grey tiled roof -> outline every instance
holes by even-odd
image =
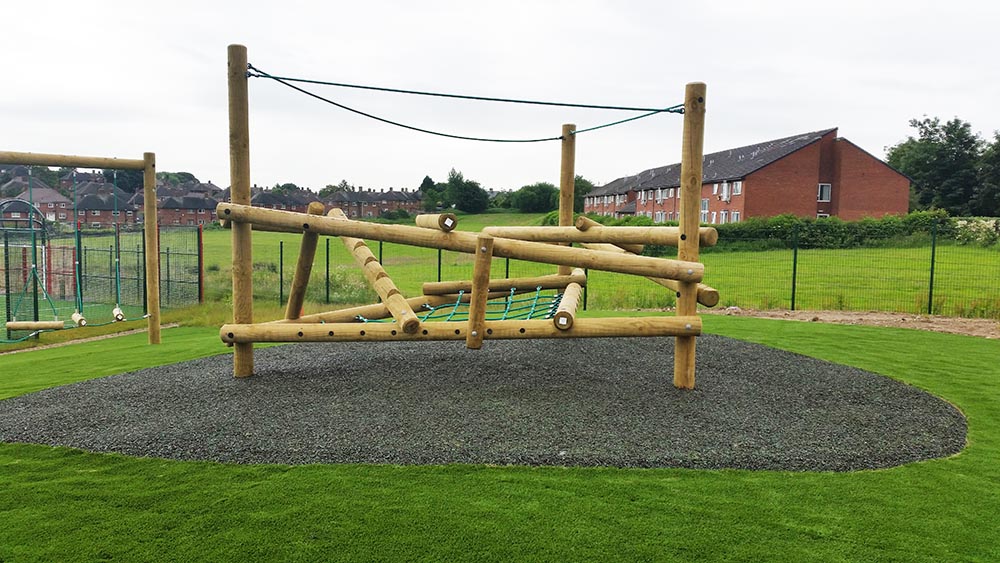
[[[837,131],[836,127],[829,129],[806,133],[712,153],[703,156],[703,183],[740,179],[774,162],[819,140],[825,135]],[[590,195],[614,195],[636,190],[676,187],[680,186],[680,162],[670,165],[646,170],[635,175],[621,178],[592,191]]]

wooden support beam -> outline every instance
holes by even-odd
[[[262,342],[328,342],[351,341],[419,341],[462,340],[467,338],[468,322],[425,322],[417,333],[410,334],[402,332],[394,324],[378,323],[297,323],[229,324],[221,326],[220,337],[227,344]],[[656,337],[700,334],[702,329],[701,319],[697,316],[667,316],[661,317],[593,318],[577,318],[570,330],[558,330],[550,320],[506,320],[485,322],[485,339],[581,338],[586,337]]]
[[[442,214],[418,214],[415,219],[416,226],[423,228],[435,229],[444,232],[449,232],[455,229],[457,225],[457,218],[455,214],[451,213],[444,213]]]
[[[719,291],[707,285],[699,282],[697,285],[697,300],[699,304],[708,307],[713,307],[717,305],[720,299]],[[622,253],[627,252],[618,245],[599,243],[585,243],[581,246],[591,249]],[[676,292],[680,290],[680,283],[674,280],[660,278],[646,277],[651,281]]]
[[[299,318],[301,315],[318,242],[319,233],[311,232],[305,232],[301,242],[299,255],[289,294],[289,298],[285,313],[285,318],[291,320]],[[307,209],[307,214],[314,215],[322,215],[325,210],[324,204],[317,202],[311,202]]]
[[[481,348],[485,332],[485,326],[486,304],[489,297],[490,272],[494,242],[493,236],[482,234],[477,237],[477,249],[474,261],[472,287],[472,297],[470,303],[468,322],[468,331],[466,339],[466,346],[470,349],[477,349]]]
[[[677,247],[681,230],[677,227],[663,226],[594,226],[581,231],[577,227],[537,226],[532,227],[516,226],[505,227],[485,227],[482,232],[495,236],[525,241],[559,243],[563,242],[624,244],[631,245],[651,244]],[[705,227],[699,230],[700,242],[704,242],[703,246],[712,246],[718,241],[718,234],[715,228]]]
[[[237,205],[250,206],[249,119],[247,73],[247,50],[245,46],[233,44],[228,46],[228,93],[231,201]],[[233,291],[233,323],[253,323],[252,250],[251,224],[246,223],[232,225]],[[234,376],[239,377],[252,376],[254,363],[252,343],[236,343],[234,351]]]
[[[388,308],[395,321],[405,333],[414,333],[420,329],[420,322],[413,310],[367,245],[364,240],[358,238],[343,236],[341,240],[363,272],[367,280]],[[348,221],[342,210],[338,208],[332,208],[328,214],[329,218],[338,221]],[[310,229],[309,233],[316,233]]]
[[[458,231],[445,233],[430,229],[403,225],[380,224],[326,217],[316,217],[294,212],[260,208],[232,203],[220,203],[216,209],[220,217],[239,223],[283,227],[296,226],[328,235],[354,237],[471,253],[475,253],[477,233]],[[641,256],[626,255],[501,238],[494,238],[494,256],[544,263],[696,282],[701,280],[705,268],[699,263]]]
[[[61,330],[65,328],[65,323],[62,321],[8,321],[5,325],[5,329],[12,331],[29,331],[52,330]]]
[[[161,341],[160,280],[159,239],[156,187],[156,165],[155,154],[151,152],[146,152],[143,159],[144,229],[145,279],[148,343],[158,345]]]
[[[582,287],[576,283],[571,283],[566,287],[556,312],[552,320],[555,327],[560,330],[568,330],[573,327],[575,320],[575,316],[582,293]]]
[[[575,168],[576,128],[575,124],[563,124],[561,132],[561,156],[559,196],[559,226],[570,227],[573,223],[573,218],[575,199]],[[558,269],[558,274],[567,275],[571,273],[571,267],[562,264]]]
[[[593,227],[603,227],[602,224],[584,215],[580,215],[575,222],[575,226],[578,230],[585,231]],[[641,255],[643,251],[644,247],[642,244],[634,244],[620,243],[614,243],[619,247],[627,251],[637,255]]]
[[[682,148],[682,158],[680,178],[680,237],[678,257],[682,260],[695,262],[699,260],[699,217],[703,171],[702,167],[705,114],[706,87],[704,83],[690,83],[686,85]],[[676,339],[674,362],[674,386],[689,390],[695,388],[695,337],[680,336]],[[697,315],[697,280],[679,280],[677,310],[679,316]]]
[[[100,157],[65,155],[24,152],[0,151],[0,164],[13,164],[76,168],[101,168],[133,170],[143,170],[145,166],[145,161],[141,159],[124,159],[105,157]]]
[[[581,269],[576,269],[569,275],[560,275],[556,274],[544,276],[517,278],[491,279],[488,287],[492,292],[514,289],[524,289],[533,291],[538,288],[545,289],[562,289],[571,283],[575,283],[586,286],[586,276]],[[422,290],[425,295],[455,294],[460,291],[467,292],[472,290],[472,280],[467,280],[457,281],[429,282],[423,283]]]

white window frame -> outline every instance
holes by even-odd
[[[828,183],[819,183],[817,193],[817,202],[830,202],[832,195],[832,184]],[[823,197],[823,189],[825,185],[827,191],[825,200]]]
[[[732,183],[732,195],[741,195],[742,193],[742,186],[743,182],[741,181],[736,181]]]
[[[11,212],[11,218],[13,219],[17,219],[21,218],[21,212]]]
[[[831,214],[827,213],[817,213],[816,217],[819,218],[829,218]]]
[[[728,219],[728,211],[726,210],[721,210],[719,213],[719,224],[726,224]]]
[[[740,212],[738,211],[734,211],[732,212],[731,221],[729,222],[736,223],[740,221]]]
[[[713,211],[711,213],[711,224],[717,224],[717,212]]]
[[[719,185],[718,183],[714,183],[713,185],[713,189],[712,193],[713,195],[717,195],[719,192]]]
[[[101,212],[102,211],[94,209],[96,210],[91,210],[91,215],[94,216],[101,216]]]

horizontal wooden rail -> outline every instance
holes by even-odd
[[[577,268],[571,275],[561,275],[555,274],[535,277],[491,279],[489,283],[489,291],[501,291],[513,289],[529,289],[533,291],[538,288],[543,289],[562,289],[571,283],[575,283],[586,286],[586,276],[583,271]],[[472,280],[463,280],[459,281],[427,282],[422,285],[422,290],[425,295],[455,294],[460,291],[469,292],[472,288]]]
[[[297,228],[326,235],[353,237],[470,253],[475,253],[477,233],[455,231],[447,233],[413,226],[382,224],[313,216],[302,213],[260,208],[221,202],[217,207],[217,216],[231,221],[271,227]],[[560,246],[501,238],[495,238],[493,256],[559,265],[695,282],[702,280],[704,268],[701,263],[631,255]]]
[[[351,341],[415,341],[466,340],[468,323],[462,322],[433,322],[423,323],[420,330],[413,334],[404,333],[396,324],[378,323],[290,323],[234,324],[223,325],[219,336],[227,345],[259,342],[328,342]],[[606,318],[578,318],[569,330],[556,329],[551,320],[506,320],[485,322],[485,339],[520,339],[573,337],[630,337],[695,336],[701,334],[702,324],[699,316],[672,316],[664,317]]]
[[[5,326],[7,330],[14,331],[28,331],[51,330],[61,330],[65,328],[65,325],[63,321],[8,321]]]
[[[484,228],[482,232],[494,236],[526,241],[558,243],[605,243],[633,245],[638,244],[651,244],[677,247],[679,240],[679,228],[664,226],[618,226],[614,227],[594,226],[582,231],[576,227],[546,226],[496,226]],[[699,230],[700,246],[712,246],[718,241],[718,234],[715,228],[703,227]]]
[[[451,213],[444,213],[442,214],[418,214],[415,218],[415,223],[418,227],[435,229],[440,231],[449,232],[455,229],[457,225],[457,218],[455,214]]]
[[[0,151],[0,164],[16,164],[76,168],[98,168],[144,170],[145,164],[144,159],[123,159],[104,157],[95,157],[51,154],[7,151]]]

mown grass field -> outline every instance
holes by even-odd
[[[843,250],[801,249],[797,257],[795,309],[873,310],[927,313],[930,278],[930,246],[906,248],[862,248]],[[706,268],[705,282],[721,291],[720,306],[767,309],[791,309],[793,258],[792,250],[706,252],[701,256]],[[932,313],[957,316],[1000,318],[1000,249],[971,246],[943,245],[937,249]],[[597,309],[640,309],[673,306],[674,298],[670,292],[642,278],[593,270],[589,275],[588,306]],[[255,296],[262,300],[279,300],[279,243],[284,240],[284,290],[286,297],[298,253],[299,235],[254,232]],[[419,296],[422,283],[438,280],[438,252],[433,249],[386,243],[380,248],[384,266],[405,296]],[[375,298],[341,243],[333,238],[329,243],[331,277],[330,302],[337,303],[372,302]],[[216,298],[227,295],[230,282],[230,236],[228,231],[208,231],[205,235],[206,264],[209,270],[209,285]],[[459,229],[477,231],[488,225],[521,225],[540,224],[541,214],[485,214],[459,217]],[[535,276],[554,272],[554,266],[514,261],[494,260],[493,277]],[[443,251],[440,277],[445,280],[471,279],[471,255]],[[308,299],[318,303],[326,302],[326,242],[323,238],[317,253]],[[379,255],[379,244],[371,243],[372,251]]]
[[[995,523],[1000,515],[1000,370],[1000,341],[916,331],[713,316],[705,318],[706,330],[881,373],[935,393],[957,405],[969,419],[969,445],[960,455],[885,470],[835,473],[450,466],[282,465],[229,465],[133,458],[22,444],[0,444],[0,561],[366,561],[906,561],[997,561],[1000,557]],[[162,346],[146,347],[144,334],[0,357],[0,398],[76,381],[224,352],[214,327],[165,329]],[[317,366],[317,377],[335,366]]]

